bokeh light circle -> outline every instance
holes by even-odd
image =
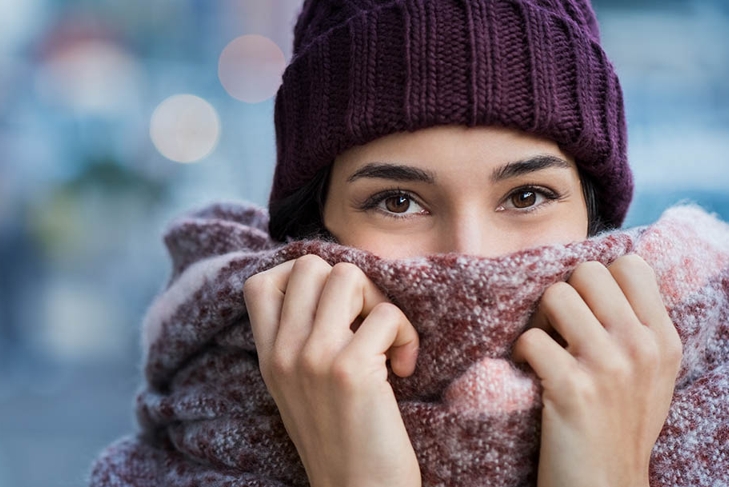
[[[259,35],[244,35],[233,40],[223,50],[219,59],[218,73],[221,84],[232,97],[248,103],[258,103],[266,100],[275,95],[281,83],[282,75],[286,66],[285,56],[279,46],[269,38]]]
[[[216,147],[220,134],[220,121],[216,110],[206,101],[199,97],[189,94],[178,94],[168,98],[158,105],[151,117],[150,130],[150,137],[157,150],[165,157],[175,162],[188,163],[199,161],[211,153]]]
[[[67,107],[82,113],[105,115],[117,115],[135,106],[138,99],[141,74],[141,68],[135,58],[121,46],[108,41],[91,39],[79,41],[57,48],[38,68],[35,80],[36,91],[45,101]]]

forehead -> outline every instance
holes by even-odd
[[[377,139],[364,145],[355,147],[341,154],[335,162],[333,170],[335,174],[346,177],[362,166],[374,161],[401,164],[421,168],[435,174],[476,170],[480,173],[497,169],[505,164],[542,155],[556,156],[566,160],[574,167],[574,160],[553,141],[516,130],[500,127],[437,126],[412,132],[405,132],[393,134]]]

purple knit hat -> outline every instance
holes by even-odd
[[[548,137],[576,158],[578,165],[595,183],[600,214],[606,224],[621,226],[633,193],[632,175],[627,162],[626,131],[622,93],[616,74],[599,43],[598,23],[588,0],[306,0],[295,28],[294,55],[286,71],[274,105],[277,140],[277,161],[270,201],[277,201],[294,193],[345,150],[395,132],[411,131],[436,125],[501,125]]]

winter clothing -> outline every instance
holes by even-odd
[[[317,172],[328,165],[344,150],[395,132],[410,131],[442,124],[507,126],[552,139],[577,159],[578,166],[596,183],[600,215],[609,226],[620,227],[632,196],[632,176],[627,162],[626,129],[621,88],[613,68],[600,45],[596,18],[588,0],[307,0],[295,28],[294,55],[286,71],[275,101],[277,162],[271,195],[272,202],[289,196],[310,181]]]
[[[493,259],[447,254],[401,260],[383,260],[367,252],[320,241],[301,241],[279,246],[266,236],[267,217],[263,210],[230,204],[213,206],[180,218],[165,234],[174,267],[171,282],[150,308],[144,324],[145,382],[136,402],[141,431],[110,446],[95,463],[91,476],[92,487],[305,486],[308,481],[295,449],[286,434],[274,402],[261,379],[243,296],[243,283],[248,276],[311,252],[332,263],[353,262],[401,308],[419,332],[421,345],[416,371],[410,378],[390,378],[421,469],[424,486],[535,486],[539,443],[540,393],[536,379],[510,362],[510,347],[520,334],[543,291],[556,281],[565,280],[579,263],[593,259],[606,264],[631,251],[643,257],[655,270],[664,302],[684,344],[684,356],[669,417],[653,451],[650,473],[651,486],[710,487],[729,483],[729,226],[693,207],[672,208],[653,226],[605,234],[583,242],[530,249]]]

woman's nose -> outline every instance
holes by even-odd
[[[488,257],[499,255],[502,251],[503,242],[499,243],[497,233],[489,223],[487,217],[476,212],[463,212],[451,219],[445,231],[441,233],[442,237],[441,247],[443,252],[452,252],[475,256]]]

